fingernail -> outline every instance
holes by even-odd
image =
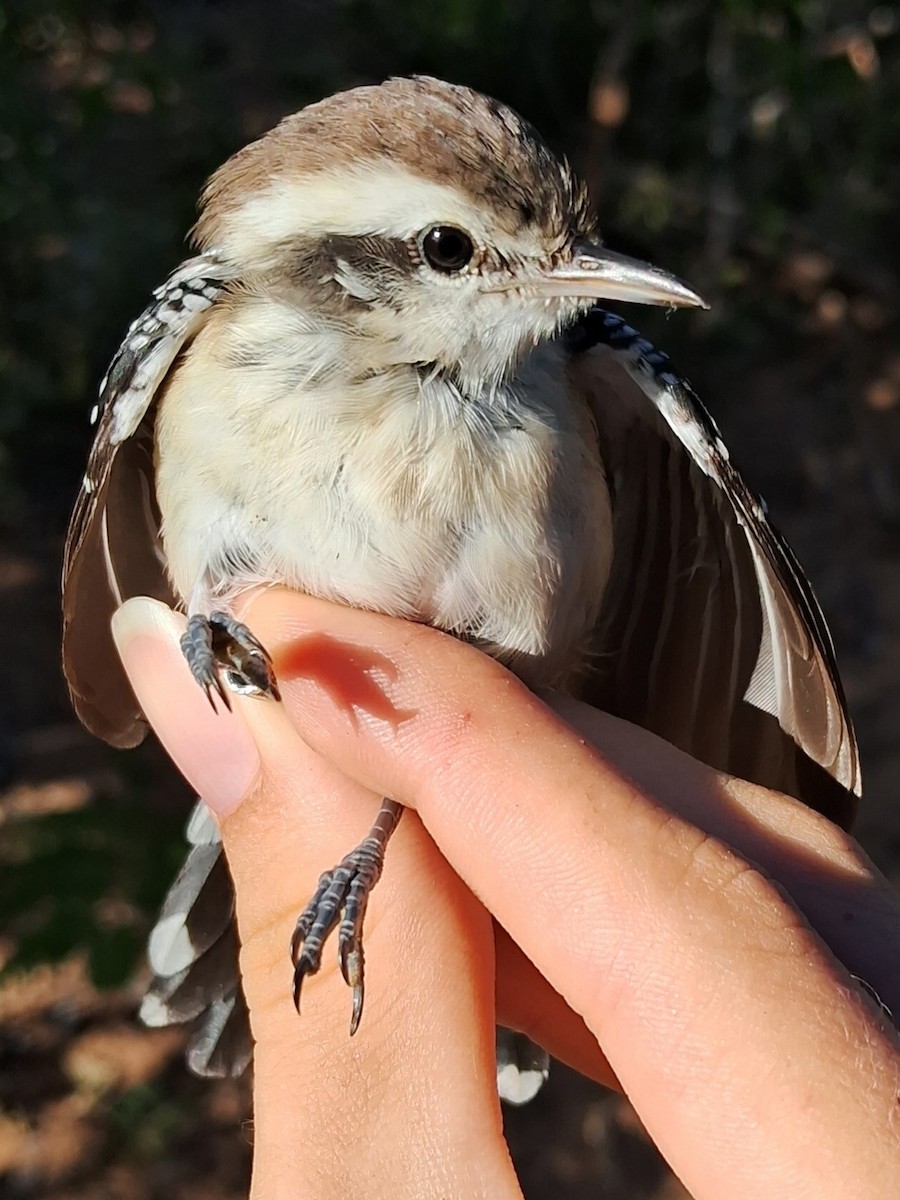
[[[260,771],[260,752],[238,713],[228,712],[219,701],[214,712],[205,694],[192,677],[178,643],[185,626],[185,619],[157,601],[141,597],[127,601],[113,616],[112,632],[122,663],[145,716],[178,769],[217,816],[223,818],[235,810],[253,785]]]

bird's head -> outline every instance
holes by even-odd
[[[453,375],[466,388],[503,379],[530,346],[553,334],[597,298],[676,306],[704,304],[687,286],[659,269],[608,251],[598,241],[583,186],[529,124],[505,106],[471,90],[428,78],[411,78],[338,93],[295,114],[225,163],[206,187],[197,234],[203,248],[218,250],[248,287],[275,290],[281,298],[325,318],[369,347],[362,362],[427,364]]]

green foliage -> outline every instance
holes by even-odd
[[[99,801],[80,809],[31,818],[6,825],[0,843],[0,909],[15,948],[4,970],[5,976],[43,962],[57,962],[77,951],[85,951],[93,980],[100,987],[118,987],[130,977],[142,954],[150,916],[155,912],[185,850],[181,835],[184,813],[161,819],[158,813],[151,817],[140,795],[128,799]]]
[[[125,1153],[130,1157],[152,1162],[162,1156],[176,1141],[183,1140],[192,1123],[191,1114],[184,1104],[172,1100],[165,1090],[155,1084],[144,1084],[130,1089],[112,1101],[107,1111],[108,1121],[120,1154]]]

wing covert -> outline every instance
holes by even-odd
[[[153,478],[153,405],[160,387],[177,356],[193,338],[229,280],[229,269],[211,252],[185,261],[154,294],[154,300],[130,327],[101,384],[99,400],[90,417],[97,430],[67,534],[63,568],[63,668],[75,710],[88,729],[117,746],[132,746],[144,738],[145,725],[119,661],[110,634],[110,618],[124,599],[141,593],[172,602],[159,543],[159,520]]]

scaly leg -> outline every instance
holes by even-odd
[[[384,798],[374,825],[362,843],[347,855],[337,867],[321,875],[315,895],[299,917],[291,943],[291,955],[294,968],[294,1001],[298,1011],[303,978],[320,970],[324,942],[340,920],[338,939],[340,963],[344,979],[353,992],[350,1034],[354,1034],[359,1026],[364,1002],[364,960],[362,933],[368,897],[381,875],[386,847],[402,814],[402,804]],[[230,711],[229,689],[242,694],[261,694],[281,699],[269,654],[246,626],[225,612],[214,612],[208,617],[197,614],[190,617],[180,644],[192,673],[215,709],[217,696]]]
[[[403,808],[398,802],[384,798],[374,824],[364,841],[346,856],[337,867],[321,875],[315,895],[299,917],[291,943],[291,955],[294,966],[294,1001],[299,1013],[302,983],[306,976],[314,974],[320,969],[324,942],[341,919],[338,939],[340,964],[343,978],[353,992],[350,1032],[352,1037],[360,1024],[364,1000],[364,959],[362,939],[363,924],[368,898],[382,871],[386,847],[399,821]]]

